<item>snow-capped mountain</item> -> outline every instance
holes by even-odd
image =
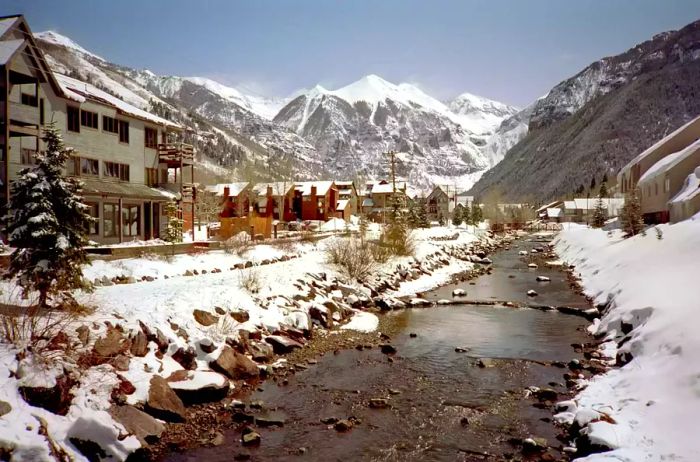
[[[203,162],[222,167],[235,176],[252,176],[251,171],[263,172],[263,176],[290,175],[300,178],[325,176],[332,177],[376,177],[388,175],[388,166],[385,152],[393,150],[399,153],[399,172],[420,188],[427,190],[435,183],[449,183],[469,187],[488,168],[494,165],[505,151],[522,136],[524,130],[499,130],[499,123],[516,113],[515,108],[465,93],[447,105],[412,85],[391,83],[375,75],[370,75],[337,90],[329,90],[319,86],[297,92],[293,98],[266,98],[202,77],[160,76],[148,70],[138,70],[112,63],[90,52],[69,38],[52,31],[35,34],[53,70],[91,83],[143,109],[165,113],[193,130]]]
[[[458,121],[465,127],[477,133],[485,134],[494,133],[504,120],[520,112],[518,108],[485,98],[468,93],[463,93],[448,103],[448,109],[458,116]]]
[[[470,115],[453,113],[448,106],[408,83],[394,84],[374,75],[368,75],[342,88],[330,90],[318,85],[296,97],[277,114],[273,121],[294,131],[315,146],[323,163],[339,176],[381,176],[387,173],[387,157],[383,154],[391,150],[399,153],[399,173],[419,188],[428,189],[432,184],[448,180],[467,187],[486,169],[492,165],[492,159],[484,155],[487,140],[501,121],[515,110],[504,110],[500,120],[491,119],[491,131],[484,128],[483,120],[488,120],[489,116],[478,118],[474,109]]]

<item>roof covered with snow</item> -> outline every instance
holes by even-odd
[[[20,17],[21,16],[11,16],[4,18],[0,19],[0,37],[1,37],[11,28],[12,28],[15,23]]]
[[[0,65],[5,65],[9,60],[25,42],[24,40],[20,39],[15,39],[13,40],[8,40],[0,41]]]
[[[594,210],[599,199],[596,197],[592,197],[590,198],[575,198],[574,201],[575,205],[574,209],[585,210]],[[624,198],[602,198],[603,204],[608,211],[610,215],[616,214],[619,209],[624,205]]]
[[[90,84],[55,72],[54,74],[58,83],[66,97],[80,103],[90,100],[108,106],[116,108],[121,113],[156,124],[174,128],[181,128],[179,125],[150,113],[134,106]]]
[[[298,182],[294,185],[296,190],[301,192],[302,196],[310,196],[312,191],[312,187],[316,187],[316,195],[325,195],[328,191],[334,185],[334,181],[309,181],[307,182]]]
[[[682,188],[669,202],[676,203],[683,202],[691,199],[699,195],[700,195],[700,166],[698,166],[693,173],[689,174],[684,183]]]
[[[700,138],[683,149],[674,153],[668,155],[657,162],[644,173],[640,178],[638,182],[639,185],[647,181],[653,180],[660,175],[664,174],[670,170],[676,165],[688,157],[696,153],[699,148],[700,150]]]
[[[218,196],[223,196],[226,189],[228,188],[228,196],[238,196],[242,192],[249,186],[250,182],[237,182],[235,183],[221,183],[214,185],[206,187],[207,191],[214,193]]]
[[[547,215],[548,217],[553,218],[557,218],[561,216],[563,211],[559,208],[548,208],[546,209]]]
[[[385,194],[392,193],[394,190],[393,184],[390,182],[386,184],[381,184],[381,183],[372,185],[371,194]],[[396,181],[396,191],[401,191],[406,189],[406,183]]]
[[[272,190],[272,194],[276,196],[286,195],[289,191],[295,187],[295,183],[291,181],[287,182],[279,182],[259,183],[255,184],[252,188],[255,194],[259,196],[266,196],[268,188],[269,186]]]
[[[343,200],[338,200],[336,210],[340,211],[344,211],[347,206],[349,202],[349,200],[345,199],[341,199]]]

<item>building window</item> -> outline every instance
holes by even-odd
[[[36,162],[36,150],[31,149],[27,148],[20,148],[20,158],[21,164],[26,165],[34,165]]]
[[[84,126],[95,129],[98,129],[98,114],[94,112],[83,110],[81,110],[81,125]]]
[[[126,121],[118,120],[119,132],[119,140],[120,142],[128,144],[129,142],[129,123]]]
[[[157,130],[152,128],[146,127],[145,128],[145,147],[155,149],[157,146]]]
[[[40,120],[40,125],[45,125],[45,102],[44,98],[41,98],[39,102]]]
[[[105,203],[103,207],[103,227],[104,231],[103,233],[104,237],[113,237],[117,236],[118,216],[118,204],[109,203]]]
[[[655,182],[654,187],[655,191],[655,195],[658,195],[658,183]]]
[[[670,179],[666,177],[664,185],[664,190],[665,192],[669,192],[670,190]]]
[[[80,132],[80,112],[79,108],[71,106],[67,106],[67,131]]]
[[[103,124],[102,126],[104,131],[116,134],[118,133],[118,128],[117,119],[107,116],[103,116],[102,121],[103,119]]]
[[[95,159],[81,158],[80,159],[80,175],[89,176],[99,176],[99,161]]]
[[[158,184],[158,169],[154,168],[146,168],[145,173],[146,185],[153,187],[157,186]]]
[[[87,212],[89,216],[94,219],[88,224],[88,231],[90,235],[99,235],[99,204],[95,203],[86,203],[87,207]]]
[[[38,98],[35,94],[21,93],[21,104],[36,107],[38,106]]]
[[[129,170],[129,165],[120,163],[110,162],[105,161],[103,164],[103,176],[111,178],[117,178],[123,181],[129,181],[130,177]]]
[[[140,223],[140,206],[136,205],[127,205],[125,204],[122,209],[122,233],[124,237],[135,237],[139,235]]]

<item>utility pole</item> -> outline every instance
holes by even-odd
[[[388,155],[390,156],[391,166],[391,171],[393,190],[393,194],[397,193],[396,192],[395,171],[395,153],[392,149],[392,151],[389,151]]]

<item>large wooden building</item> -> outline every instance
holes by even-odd
[[[180,126],[127,103],[87,83],[51,71],[23,16],[0,17],[0,183],[0,200],[4,206],[9,201],[12,182],[21,170],[32,166],[37,152],[43,150],[42,129],[53,121],[63,136],[66,146],[74,148],[75,153],[66,169],[66,174],[80,177],[84,185],[84,196],[96,221],[89,231],[91,241],[108,244],[159,237],[166,220],[163,211],[163,203],[177,200],[187,225],[193,223],[194,203],[193,172],[194,154],[191,146],[173,141],[182,130]]]

